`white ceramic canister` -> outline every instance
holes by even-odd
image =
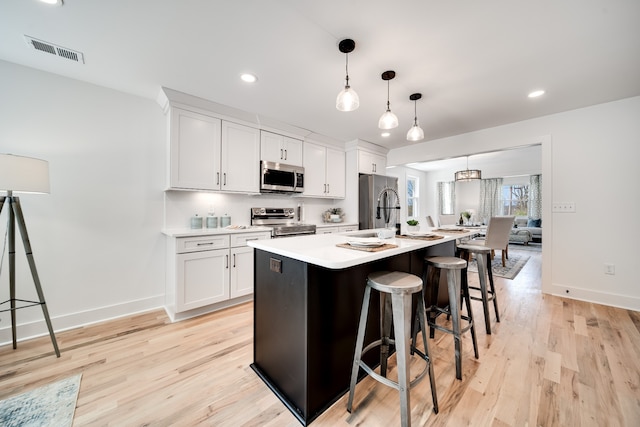
[[[206,227],[209,228],[217,228],[218,226],[218,217],[212,216],[207,216],[206,221]]]
[[[220,226],[223,228],[229,226],[231,223],[231,217],[230,217],[226,215],[220,218]]]
[[[203,226],[203,218],[198,216],[197,214],[192,217],[191,218],[190,222],[191,226],[191,229],[201,229]]]

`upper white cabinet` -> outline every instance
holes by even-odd
[[[170,114],[170,170],[169,187],[173,189],[216,190],[236,192],[259,193],[260,134],[258,129],[226,121],[207,115],[173,107]]]
[[[358,152],[358,172],[365,174],[375,174],[386,175],[386,157],[382,155],[367,151],[359,149]]]
[[[220,189],[226,191],[259,193],[260,169],[260,137],[259,130],[254,128],[229,122],[222,121],[222,152],[221,165],[222,176]]]
[[[281,163],[298,166],[303,166],[303,141],[301,140],[281,135],[266,131],[261,131],[260,141],[261,149],[260,158],[261,160]]]
[[[304,196],[308,196],[328,198],[345,198],[346,163],[344,151],[308,142],[304,143],[304,160],[303,165],[305,169]]]
[[[201,189],[210,190],[219,189],[221,145],[221,120],[216,118],[172,107],[170,114],[170,170],[169,187],[179,189]]]

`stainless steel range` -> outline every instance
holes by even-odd
[[[299,212],[297,216],[295,208],[251,208],[251,226],[266,226],[272,228],[272,237],[276,238],[303,235],[316,234],[316,225],[304,224],[299,223]]]

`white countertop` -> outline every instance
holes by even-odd
[[[270,227],[254,226],[241,226],[247,228],[229,228],[225,227],[219,228],[206,228],[192,229],[188,228],[172,229],[163,229],[162,233],[171,237],[190,237],[198,235],[203,236],[210,235],[243,233],[260,232],[267,232],[271,233],[272,229]]]
[[[387,249],[375,252],[370,252],[339,247],[335,245],[347,242],[348,236],[358,236],[378,231],[376,230],[360,230],[354,232],[330,234],[323,234],[276,239],[251,241],[247,243],[251,247],[312,264],[331,269],[343,269],[419,249],[470,236],[476,233],[470,230],[465,233],[457,233],[435,232],[435,234],[444,235],[444,239],[428,240],[397,238],[383,239],[387,243],[397,245],[397,248]]]

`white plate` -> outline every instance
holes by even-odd
[[[409,232],[406,234],[413,237],[432,237],[437,235],[433,233]]]
[[[374,237],[368,238],[356,238],[354,237],[347,240],[347,243],[353,246],[366,247],[377,247],[385,244],[379,239]]]

